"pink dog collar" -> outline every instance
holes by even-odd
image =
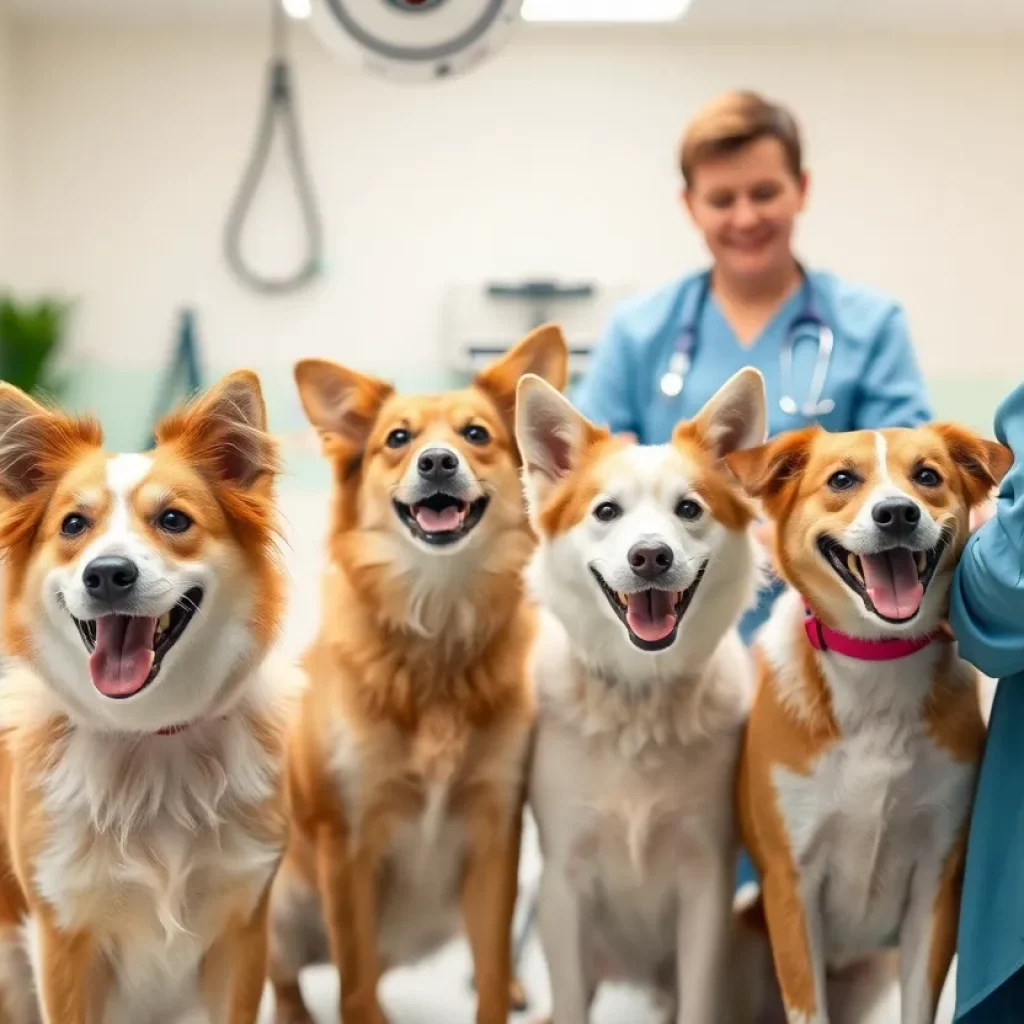
[[[170,736],[179,734],[189,728],[190,723],[184,723],[159,729],[156,734],[160,736]]]
[[[874,662],[898,660],[923,650],[942,635],[943,631],[939,629],[923,636],[882,640],[867,640],[850,636],[827,627],[814,614],[805,603],[804,627],[812,647],[821,652],[831,651],[857,660]]]

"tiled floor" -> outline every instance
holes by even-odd
[[[456,946],[414,969],[393,972],[381,985],[382,1002],[392,1024],[474,1024],[473,1001],[467,985],[468,961],[464,947]],[[593,1015],[593,1024],[660,1024],[649,1004],[626,989],[614,989],[602,993]],[[337,1024],[338,982],[332,969],[319,968],[304,975],[303,986],[317,1024]],[[549,1005],[547,979],[539,949],[534,945],[528,949],[523,971],[524,981],[536,1003],[529,1013],[511,1018],[515,1022],[530,1022]],[[900,1024],[898,1001],[894,999],[867,1024]],[[948,1024],[953,1019],[949,990],[936,1024]],[[272,1000],[268,997],[261,1024],[273,1022]]]

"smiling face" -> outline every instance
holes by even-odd
[[[380,530],[402,537],[417,549],[429,555],[449,555],[470,544],[485,543],[489,535],[519,519],[506,498],[517,486],[517,459],[496,407],[484,394],[471,389],[443,396],[414,398],[393,395],[384,403],[369,434],[362,457],[362,476],[357,515],[361,529]]]
[[[1010,451],[954,425],[940,424],[932,427],[831,434],[814,428],[782,437],[759,449],[730,456],[729,461],[752,495],[761,498],[770,517],[777,522],[777,556],[782,574],[811,603],[815,612],[831,625],[855,636],[914,635],[934,629],[945,614],[951,574],[967,536],[970,509],[981,502],[1010,466]]]
[[[764,385],[756,371],[745,371],[728,383],[694,422],[681,424],[668,445],[644,447],[613,438],[581,417],[565,399],[538,381],[526,379],[521,386],[516,430],[525,463],[532,519],[542,542],[534,576],[544,602],[597,661],[612,647],[611,657],[620,666],[628,662],[628,651],[688,656],[707,645],[712,649],[749,599],[753,586],[753,553],[748,532],[753,513],[721,462],[724,453],[764,439]]]
[[[332,540],[349,564],[388,566],[406,593],[409,573],[426,582],[442,579],[441,566],[451,567],[456,588],[459,572],[501,557],[502,538],[511,531],[523,532],[524,516],[517,454],[511,428],[516,383],[524,372],[539,372],[560,387],[565,383],[567,352],[560,330],[543,326],[521,341],[463,390],[425,397],[398,395],[387,383],[324,360],[303,360],[294,371],[305,413],[320,435],[323,451],[334,467],[336,486]]]
[[[272,443],[264,431],[263,403],[255,376],[236,373],[192,407],[160,424],[156,450],[146,454],[110,455],[102,450],[96,427],[47,412],[10,387],[0,392],[0,419],[11,425],[4,435],[2,484],[5,500],[0,539],[10,554],[8,648],[37,666],[71,711],[97,725],[143,730],[164,728],[200,717],[270,642],[280,617],[281,585],[273,560],[273,510],[270,486],[275,461]],[[17,471],[30,453],[44,467],[31,477]]]
[[[804,208],[807,192],[807,176],[803,173],[797,175],[790,166],[782,143],[777,138],[761,137],[735,151],[706,160],[693,173],[693,180],[683,197],[695,225],[703,235],[716,264],[733,278],[755,279],[772,274],[792,263],[791,244],[796,219]]]

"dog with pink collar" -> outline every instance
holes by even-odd
[[[788,1024],[815,1024],[858,1019],[894,978],[883,965],[898,965],[903,1024],[932,1024],[955,947],[967,829],[985,737],[976,671],[962,660],[944,628],[952,574],[969,533],[972,511],[982,506],[1011,463],[1009,449],[949,423],[925,427],[831,434],[816,427],[778,437],[764,446],[731,454],[727,462],[771,522],[775,561],[790,589],[777,603],[757,640],[759,684],[742,751],[737,787],[738,813],[743,841],[760,876],[763,910]],[[845,976],[871,980],[856,996],[828,1005],[833,980]]]

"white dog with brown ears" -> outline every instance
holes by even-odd
[[[545,856],[540,899],[540,926],[552,984],[554,1024],[585,1024],[599,982],[619,979],[652,988],[672,1008],[677,1024],[724,1024],[734,1016],[725,1006],[737,848],[733,781],[753,686],[753,669],[736,629],[738,619],[754,598],[759,572],[751,506],[722,460],[728,453],[764,442],[766,415],[763,379],[749,368],[727,382],[693,421],[679,424],[669,444],[642,448],[589,423],[553,388],[530,376],[519,384],[516,428],[532,522],[541,540],[528,575],[542,610],[542,625],[531,663],[540,707],[528,793]]]

